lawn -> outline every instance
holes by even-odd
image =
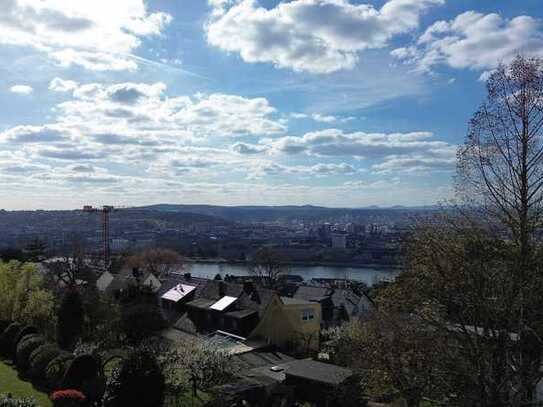
[[[19,378],[16,370],[0,361],[0,394],[11,393],[15,398],[24,397],[32,397],[39,403],[40,407],[51,407],[52,405],[47,394],[39,391],[29,382],[24,381]]]

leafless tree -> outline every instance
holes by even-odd
[[[269,248],[261,248],[254,256],[250,269],[251,274],[264,286],[268,288],[277,288],[278,285],[282,277],[288,274],[289,270],[287,262],[276,252]]]
[[[177,252],[168,249],[153,248],[145,251],[138,255],[130,256],[125,263],[130,267],[140,269],[140,271],[147,271],[153,273],[156,277],[161,278],[169,274],[169,273],[183,268],[184,260]]]
[[[503,229],[512,244],[513,268],[507,291],[510,298],[511,320],[502,322],[520,336],[514,361],[518,365],[523,393],[523,398],[529,400],[536,383],[540,378],[539,366],[541,361],[543,329],[540,320],[540,310],[543,304],[540,299],[541,273],[538,236],[542,225],[543,192],[543,60],[535,58],[529,59],[519,56],[509,65],[501,65],[490,77],[487,83],[488,97],[471,120],[468,136],[464,145],[458,152],[457,191],[464,202]]]

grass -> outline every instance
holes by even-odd
[[[48,395],[38,390],[29,382],[24,381],[19,378],[16,370],[10,366],[1,361],[0,362],[0,393],[4,394],[11,393],[14,398],[32,397],[39,403],[40,407],[51,407],[52,403],[49,399]]]

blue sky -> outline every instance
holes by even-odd
[[[4,0],[0,15],[0,180],[3,192],[0,209],[76,208],[86,204],[136,205],[157,203],[264,204],[308,204],[352,207],[432,204],[450,197],[456,147],[464,140],[468,120],[485,96],[484,80],[499,62],[509,62],[518,52],[543,57],[543,12],[539,0],[503,1],[415,0],[364,1],[346,0],[127,0],[80,2],[57,0]]]

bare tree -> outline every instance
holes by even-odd
[[[130,256],[125,263],[130,267],[153,273],[156,277],[160,278],[165,276],[172,272],[177,270],[183,267],[184,260],[183,257],[173,250],[156,248],[157,249],[148,249],[138,255]]]
[[[543,337],[543,328],[540,321],[540,310],[543,305],[540,296],[541,269],[539,259],[538,233],[542,226],[543,192],[543,61],[535,58],[529,59],[519,56],[508,66],[502,65],[492,74],[487,83],[488,97],[470,122],[470,130],[464,146],[458,151],[457,192],[472,209],[480,211],[496,225],[503,230],[512,243],[514,268],[507,290],[511,306],[510,320],[503,322],[520,336],[514,361],[518,366],[525,400],[529,400],[540,377],[539,368],[543,346],[539,338]]]
[[[283,258],[271,249],[267,248],[261,248],[254,256],[250,270],[251,274],[264,286],[270,288],[276,288],[283,276],[287,275],[289,271],[287,263]]]

